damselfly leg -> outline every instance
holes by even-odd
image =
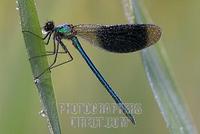
[[[46,72],[52,69],[67,63],[72,61],[73,59],[72,55],[70,53],[67,48],[61,40],[57,38],[55,34],[54,35],[53,32],[48,32],[43,38],[39,36],[32,32],[28,31],[21,31],[24,32],[29,33],[37,37],[43,39],[41,40],[46,40],[46,39],[48,40],[44,43],[47,45],[48,45],[52,35],[53,34],[54,38],[53,36],[53,51],[46,51],[47,54],[31,57],[30,56],[29,60],[37,59],[35,58],[40,58],[46,56],[53,56],[54,54],[54,59],[53,61],[48,68],[47,68],[41,73],[36,77],[34,78],[37,79],[40,77]],[[55,65],[55,64],[57,60],[58,54],[67,54],[69,58],[68,60]],[[61,46],[64,51],[65,52],[59,51],[59,48],[60,44]]]

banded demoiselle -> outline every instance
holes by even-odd
[[[49,21],[43,26],[43,30],[46,34],[43,39],[48,41],[45,43],[48,44],[51,37],[53,34],[53,39],[54,49],[52,53],[46,55],[44,56],[51,55],[55,55],[53,63],[36,78],[38,78],[43,75],[46,71],[73,60],[73,58],[65,45],[62,40],[64,39],[71,40],[73,45],[79,52],[82,56],[85,61],[101,83],[106,89],[108,93],[109,93],[125,115],[129,118],[132,123],[135,124],[135,119],[134,117],[125,106],[120,98],[107,82],[92,62],[82,47],[77,37],[77,35],[88,41],[95,46],[99,47],[110,52],[121,53],[125,53],[134,52],[143,49],[152,45],[156,43],[160,39],[161,35],[161,28],[153,24],[131,24],[109,25],[85,24],[76,25],[66,24],[55,26],[53,21]],[[59,64],[55,65],[57,59],[58,53],[63,53],[58,51],[60,46],[64,51],[66,53],[70,56],[70,60],[64,62]]]

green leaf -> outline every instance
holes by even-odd
[[[19,0],[18,3],[18,8],[20,12],[21,23],[22,31],[30,31],[28,32],[23,32],[23,34],[27,51],[29,58],[32,57],[42,55],[46,54],[45,53],[45,44],[43,40],[39,37],[42,37],[41,31],[37,14],[34,1],[32,0]],[[50,133],[55,134],[61,134],[57,110],[56,107],[56,102],[50,74],[50,72],[48,71],[42,75],[39,79],[35,80],[36,86],[37,86],[41,101],[42,105],[42,110],[41,115],[46,117],[47,120]],[[30,60],[29,60],[31,65],[32,71],[34,78],[37,76],[46,69],[48,68],[48,63],[47,58],[45,56],[38,58],[34,58]]]
[[[159,107],[163,117],[166,123],[166,125],[169,129],[171,133],[176,134],[197,134],[197,130],[192,122],[189,111],[188,110],[178,90],[172,77],[171,72],[167,63],[167,56],[164,49],[163,44],[160,40],[156,45],[142,51],[141,53],[142,59],[144,66],[145,71],[154,96]],[[144,7],[141,8],[137,0],[123,0],[124,7],[130,9],[125,9],[126,15],[130,23],[136,22],[137,23],[145,23],[152,22]]]

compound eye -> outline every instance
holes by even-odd
[[[53,30],[54,29],[54,25],[53,21],[48,21],[43,28],[44,30],[44,31],[48,32]]]

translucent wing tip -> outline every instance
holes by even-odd
[[[160,40],[162,33],[162,31],[160,27],[156,25],[150,24],[149,23],[146,27],[147,37],[148,46],[149,46],[156,43]]]

